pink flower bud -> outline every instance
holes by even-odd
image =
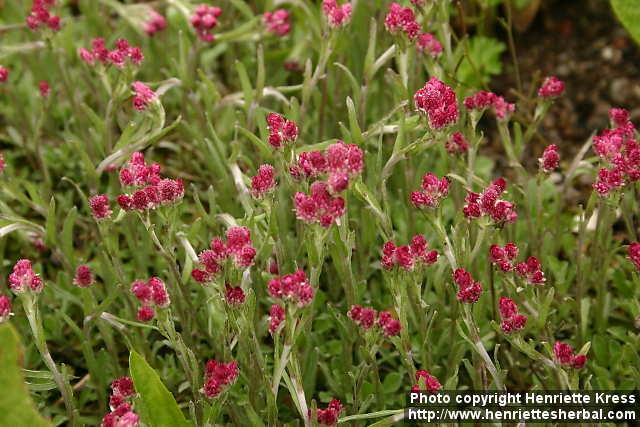
[[[541,158],[538,159],[540,166],[541,170],[545,173],[550,173],[558,167],[560,158],[557,145],[551,144],[545,148]]]
[[[85,288],[90,286],[94,284],[95,280],[92,271],[88,265],[79,265],[76,269],[73,284],[81,288]]]
[[[150,306],[142,306],[138,309],[137,316],[137,320],[141,322],[147,322],[151,321],[154,317],[155,313],[154,309]]]
[[[269,332],[273,335],[279,330],[282,323],[285,319],[285,311],[281,306],[277,304],[273,304],[270,309],[269,324]]]
[[[565,86],[564,82],[554,76],[550,76],[545,78],[541,86],[538,91],[538,96],[542,98],[554,98],[560,96],[564,92]]]
[[[102,220],[107,219],[111,216],[112,212],[109,205],[109,201],[108,196],[102,194],[97,195],[93,196],[89,199],[89,203],[92,213],[93,217],[98,221]]]
[[[11,311],[12,307],[10,298],[8,296],[4,295],[0,295],[0,324],[1,324],[7,321],[11,315]]]

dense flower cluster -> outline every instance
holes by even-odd
[[[506,181],[502,178],[498,178],[485,189],[482,193],[468,192],[466,199],[466,204],[463,209],[464,215],[470,219],[478,218],[482,216],[489,216],[497,225],[501,225],[514,222],[518,217],[514,204],[505,200],[499,198],[506,189]]]
[[[315,292],[308,280],[304,270],[297,270],[296,272],[279,277],[274,278],[269,281],[267,287],[269,295],[273,298],[285,302],[291,302],[295,304],[299,307],[307,306],[312,300]]]
[[[139,425],[139,417],[132,409],[131,405],[128,401],[132,398],[135,393],[133,382],[130,377],[122,377],[113,381],[111,385],[112,392],[110,397],[109,404],[111,412],[104,416],[101,423],[101,427],[135,427]]]
[[[204,4],[200,4],[195,9],[190,19],[191,24],[200,40],[207,42],[212,42],[216,39],[212,31],[218,24],[218,18],[222,15],[222,10],[221,8]]]
[[[0,83],[5,83],[8,79],[10,72],[8,71],[10,70],[5,67],[0,65]]]
[[[632,262],[638,271],[640,271],[640,243],[638,242],[634,242],[629,245],[628,250],[628,257]]]
[[[73,281],[73,284],[81,288],[87,288],[95,283],[95,279],[93,273],[88,265],[79,265],[76,269]]]
[[[262,20],[267,32],[274,34],[281,37],[287,35],[291,29],[291,25],[289,21],[290,15],[288,11],[284,9],[279,9],[272,12],[265,12],[262,17]]]
[[[152,320],[155,315],[154,305],[160,308],[167,308],[170,304],[170,297],[163,281],[157,277],[151,277],[148,281],[138,280],[132,282],[131,291],[138,300],[141,305],[137,314],[137,320],[145,322]]]
[[[283,307],[277,304],[273,304],[270,308],[269,315],[269,331],[272,335],[278,332],[281,326],[285,319],[285,311]]]
[[[441,390],[442,386],[436,377],[431,374],[425,370],[417,370],[415,376],[416,384],[412,386],[412,391],[415,392],[425,391],[431,393],[435,393]]]
[[[226,284],[225,287],[225,291],[224,295],[226,303],[230,306],[235,307],[239,306],[244,304],[245,298],[245,294],[243,290],[240,286],[236,287]]]
[[[105,39],[100,37],[93,39],[91,43],[93,49],[79,48],[78,53],[81,60],[87,64],[92,66],[98,62],[107,65],[112,65],[118,69],[122,69],[128,64],[139,66],[143,62],[144,58],[142,50],[136,46],[131,46],[129,42],[125,39],[117,39],[114,50],[109,50],[106,46]]]
[[[423,235],[414,235],[409,245],[396,246],[393,242],[389,241],[383,245],[381,263],[382,267],[386,270],[391,270],[397,266],[407,271],[412,271],[416,265],[430,265],[436,262],[438,257],[438,252],[435,250],[428,250],[428,243]]]
[[[319,425],[324,426],[332,426],[336,425],[340,414],[343,410],[343,406],[340,400],[333,398],[325,409],[317,409],[316,417]]]
[[[502,97],[492,92],[481,90],[475,94],[464,99],[464,104],[467,110],[482,110],[487,108],[491,108],[498,119],[503,120],[508,119],[515,110],[515,104],[509,103]]]
[[[102,220],[107,219],[111,216],[112,212],[110,205],[108,196],[103,194],[93,195],[89,200],[89,206],[91,210],[93,217],[98,221]]]
[[[443,49],[442,45],[439,41],[433,34],[424,32],[418,35],[416,39],[416,45],[418,52],[429,55],[434,58],[439,56],[442,53]]]
[[[317,181],[310,185],[309,194],[298,192],[294,194],[294,202],[297,218],[308,223],[318,223],[324,227],[329,227],[339,218],[344,215],[345,209],[345,202],[342,197],[332,195],[326,182]]]
[[[545,173],[549,173],[553,171],[558,168],[559,164],[560,158],[557,145],[551,144],[544,149],[542,156],[538,160],[540,167],[541,171]]]
[[[43,80],[39,82],[38,87],[40,94],[42,98],[47,98],[50,94],[51,91],[49,83],[45,80]]]
[[[489,249],[489,258],[491,263],[497,266],[504,272],[514,271],[530,284],[538,285],[543,284],[546,280],[539,261],[536,257],[530,256],[526,261],[515,264],[519,253],[518,247],[513,243],[507,243],[504,247],[494,244]]]
[[[251,192],[254,197],[259,198],[270,192],[274,189],[276,185],[275,174],[275,170],[272,165],[266,164],[262,164],[258,169],[257,173],[251,180]]]
[[[330,27],[335,28],[345,27],[351,21],[352,7],[350,0],[340,6],[336,0],[322,0],[322,10]]]
[[[238,365],[236,361],[232,361],[227,363],[217,361],[212,359],[206,363],[205,372],[205,382],[201,391],[207,398],[212,399],[217,397],[235,382],[239,373]]]
[[[35,293],[40,293],[44,287],[44,283],[38,274],[34,272],[31,261],[27,259],[20,259],[15,264],[11,273],[8,278],[8,287],[16,294],[20,294],[30,290]]]
[[[458,287],[457,299],[464,303],[471,304],[477,302],[482,292],[482,286],[479,282],[474,280],[469,272],[462,268],[457,268],[453,274],[454,281]]]
[[[353,320],[358,326],[364,330],[369,330],[375,326],[378,327],[385,337],[389,337],[399,335],[401,328],[401,324],[390,312],[386,311],[377,312],[376,310],[371,307],[365,307],[358,305],[352,305],[347,314],[349,318]]]
[[[33,0],[31,10],[26,19],[26,24],[32,31],[42,27],[47,27],[54,31],[59,31],[61,27],[61,21],[60,17],[51,13],[50,10],[55,4],[55,0]]]
[[[610,110],[609,115],[613,128],[605,130],[593,138],[593,150],[607,166],[599,169],[597,180],[592,186],[600,196],[606,196],[630,183],[640,181],[640,145],[635,138],[636,130],[634,125],[629,119],[629,114],[626,110],[616,108]]]
[[[222,271],[224,265],[227,260],[231,260],[235,268],[242,269],[249,267],[253,264],[256,253],[256,249],[252,245],[250,230],[246,227],[230,227],[226,233],[226,241],[218,237],[213,238],[210,243],[210,248],[201,252],[198,256],[200,266],[192,270],[192,276],[198,283],[206,283],[210,282],[214,279],[215,275]]]
[[[420,31],[420,25],[417,23],[415,15],[413,11],[410,7],[402,7],[399,3],[393,2],[389,5],[389,9],[384,21],[385,27],[391,34],[403,33],[411,40],[415,39],[418,35]]]
[[[469,149],[469,143],[461,132],[456,131],[450,137],[445,144],[445,148],[448,153],[452,155],[458,155],[467,153]]]
[[[545,78],[541,86],[538,91],[538,96],[544,98],[553,98],[561,96],[564,91],[565,86],[564,82],[559,79],[555,76],[550,76]]]
[[[132,101],[133,108],[139,111],[144,111],[153,101],[157,99],[156,93],[144,83],[139,81],[137,81],[132,83],[131,87],[134,94]]]
[[[328,175],[326,180],[329,190],[334,194],[342,192],[349,186],[350,180],[362,173],[364,165],[364,154],[361,148],[354,144],[346,144],[339,139],[337,142],[329,146],[324,153],[319,151],[304,152],[299,155],[297,164],[290,167],[290,173],[296,178],[314,178],[324,175]]]
[[[503,296],[499,301],[499,310],[502,321],[501,324],[501,328],[504,333],[509,333],[518,331],[524,328],[527,321],[527,317],[519,313],[517,304],[511,299]]]
[[[451,124],[455,123],[458,119],[459,114],[456,95],[452,88],[448,86],[436,77],[432,77],[425,85],[414,94],[414,101],[416,110],[421,113],[427,114],[430,127],[434,129],[440,129]]]
[[[145,22],[143,28],[144,31],[147,35],[152,36],[159,32],[163,31],[167,26],[167,22],[165,17],[159,13],[152,9],[151,9]]]
[[[579,354],[576,355],[571,345],[557,341],[554,345],[553,349],[555,357],[557,362],[562,365],[571,367],[575,369],[579,369],[583,368],[587,361],[587,356]]]
[[[410,200],[415,207],[420,208],[435,208],[439,206],[441,200],[447,196],[449,191],[449,182],[446,177],[438,178],[434,173],[428,173],[423,176],[421,188],[419,191],[413,191],[410,195]]]
[[[161,167],[158,163],[146,164],[144,154],[140,152],[134,152],[129,161],[122,166],[119,173],[119,178],[120,182],[123,187],[130,187],[136,190],[129,194],[122,194],[117,197],[117,201],[120,207],[125,211],[136,210],[142,211],[150,209],[154,209],[158,207],[179,202],[184,196],[184,183],[180,180],[175,180],[167,178],[162,178],[160,174]]]
[[[268,143],[277,149],[281,148],[286,145],[294,143],[298,136],[299,131],[297,125],[294,121],[288,120],[276,113],[270,113],[266,118],[269,134]]]
[[[11,303],[11,299],[8,296],[4,295],[0,295],[0,324],[1,324],[7,321],[10,317],[12,313],[11,312],[12,307]]]

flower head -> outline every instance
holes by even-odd
[[[11,273],[8,278],[8,284],[10,289],[16,294],[20,294],[30,290],[35,293],[40,293],[45,285],[39,275],[35,273],[32,267],[31,261],[27,259],[21,259],[16,262]]]
[[[442,53],[443,49],[441,44],[435,36],[429,33],[422,32],[418,35],[416,39],[416,45],[418,52],[423,54],[428,55],[434,58],[438,57]]]
[[[629,245],[628,250],[628,257],[632,262],[638,271],[640,271],[640,243],[636,242],[634,242]]]
[[[461,132],[456,131],[450,137],[445,144],[445,148],[448,153],[452,155],[459,155],[463,154],[467,152],[469,148],[469,144],[464,136]]]
[[[32,30],[35,30],[44,27],[48,28],[54,31],[60,31],[61,23],[60,17],[51,13],[50,10],[55,4],[55,0],[33,0],[30,13],[26,19],[27,26]]]
[[[509,333],[521,330],[525,327],[527,321],[527,317],[521,314],[519,314],[517,304],[512,299],[502,296],[499,301],[499,308],[501,319],[502,319],[501,328],[504,333]]]
[[[482,288],[481,284],[473,279],[470,273],[462,268],[459,268],[454,271],[453,276],[454,281],[459,288],[457,295],[458,300],[464,303],[471,304],[477,302],[482,292]]]
[[[151,9],[145,22],[143,28],[144,32],[149,36],[152,36],[159,32],[163,31],[167,26],[167,22],[164,16],[152,9]]]
[[[441,390],[442,386],[436,377],[435,377],[425,370],[417,370],[415,376],[416,384],[412,387],[412,391],[418,392],[419,391],[426,391],[430,393],[435,393]]]
[[[335,28],[345,27],[351,20],[352,8],[350,1],[338,6],[337,0],[322,0],[322,10],[330,27]]]
[[[284,302],[291,302],[295,304],[299,307],[307,306],[312,301],[315,292],[308,280],[303,270],[297,270],[296,272],[271,279],[268,283],[268,290],[269,294],[272,298],[280,300]]]
[[[134,94],[132,102],[135,110],[142,111],[146,110],[149,105],[154,101],[155,101],[157,97],[156,93],[143,83],[139,81],[135,81],[137,82],[132,83],[132,89]]]
[[[559,79],[555,76],[550,76],[545,78],[541,86],[538,91],[538,96],[542,98],[552,98],[559,97],[564,92],[565,86],[564,82]]]
[[[325,409],[317,409],[316,416],[318,424],[322,426],[332,426],[336,425],[340,414],[343,410],[343,406],[340,400],[333,398]]]
[[[378,316],[377,322],[377,326],[381,329],[384,336],[388,338],[390,337],[397,336],[400,332],[402,328],[399,320],[394,317],[390,312],[386,311],[381,311]]]
[[[522,277],[530,284],[535,285],[542,285],[546,281],[544,273],[541,268],[541,264],[537,258],[531,255],[527,260],[516,265],[516,272]]]
[[[110,208],[108,196],[103,194],[92,196],[89,200],[89,205],[92,212],[93,217],[98,221],[102,220],[107,219],[111,216],[112,212]]]
[[[212,399],[217,397],[235,382],[239,373],[237,362],[233,361],[226,363],[217,361],[212,359],[206,363],[205,372],[205,383],[201,391],[207,398]]]
[[[502,178],[498,178],[481,193],[468,192],[466,199],[466,204],[463,208],[463,212],[466,217],[470,219],[478,218],[484,215],[490,217],[496,225],[501,226],[505,224],[514,222],[518,217],[514,204],[505,200],[498,198],[506,191],[506,181]]]
[[[324,227],[329,227],[341,217],[345,211],[345,202],[343,198],[338,196],[334,196],[330,193],[328,184],[320,181],[316,181],[311,185],[309,195],[298,191],[294,196],[294,202],[297,218],[308,223],[318,223]]]
[[[8,79],[10,72],[8,71],[10,70],[5,67],[0,65],[0,83],[5,83]]]
[[[285,319],[285,311],[283,307],[277,304],[273,304],[270,309],[269,314],[269,332],[273,335],[279,331],[281,326]]]
[[[499,96],[492,92],[481,90],[475,94],[464,99],[464,104],[467,110],[482,110],[487,108],[491,108],[498,119],[503,120],[508,119],[515,110],[515,105],[511,103],[506,102],[502,96]]]
[[[42,98],[47,98],[50,94],[51,90],[49,84],[46,80],[42,80],[41,82],[40,80],[38,87],[39,87],[39,91]]]
[[[251,180],[251,192],[254,197],[259,198],[270,192],[274,189],[276,185],[275,176],[275,170],[272,165],[266,164],[262,164],[258,169],[257,173]]]
[[[574,351],[571,345],[557,341],[555,342],[553,349],[555,358],[558,364],[566,366],[571,367],[575,369],[579,369],[583,368],[587,360],[587,356],[579,354],[578,355],[574,354]]]
[[[243,290],[240,286],[236,287],[226,284],[225,287],[225,300],[229,306],[233,306],[237,307],[243,304],[245,300],[245,294]]]
[[[95,283],[95,279],[93,273],[88,265],[79,265],[76,269],[73,284],[81,288],[85,288],[90,286]]]
[[[415,39],[420,31],[420,27],[416,20],[413,10],[409,7],[403,7],[399,4],[393,1],[389,6],[388,12],[385,18],[385,28],[392,34],[404,33],[411,41]]]
[[[417,111],[428,116],[430,128],[439,129],[452,124],[458,120],[458,108],[456,95],[452,88],[448,86],[436,77],[432,77],[424,86],[415,93],[414,98],[415,107]]]
[[[12,310],[11,300],[8,296],[4,295],[0,295],[0,324],[1,324],[7,321],[11,315],[11,308]]]
[[[557,145],[553,144],[546,147],[542,155],[538,160],[540,165],[540,169],[545,173],[549,173],[558,168],[560,158]]]
[[[421,189],[410,194],[410,199],[414,206],[418,208],[435,208],[439,206],[441,200],[445,198],[448,194],[449,188],[449,180],[445,177],[439,178],[432,173],[428,173],[423,176]]]
[[[269,134],[268,143],[277,149],[284,147],[286,145],[294,143],[298,136],[299,131],[296,123],[286,119],[282,116],[276,113],[270,113],[266,118]]]
[[[358,326],[365,330],[371,329],[375,325],[378,314],[376,310],[370,307],[363,307],[359,305],[352,305],[350,309],[347,314],[349,318],[353,320]]]
[[[132,283],[131,291],[141,304],[141,306],[138,311],[138,320],[146,322],[152,320],[155,314],[154,306],[161,308],[167,308],[170,304],[170,296],[163,281],[157,277],[152,277],[146,281],[141,280],[137,280]]]
[[[284,9],[279,9],[273,12],[265,12],[263,15],[262,20],[267,32],[271,33],[278,36],[282,37],[286,35],[290,32],[291,26],[289,21],[290,15],[288,11]]]
[[[195,30],[198,37],[201,40],[209,43],[214,41],[215,37],[212,31],[218,24],[218,18],[222,15],[222,10],[221,8],[204,4],[200,4],[195,9],[190,19],[190,23]]]
[[[430,265],[436,262],[438,257],[438,252],[434,250],[429,250],[427,242],[423,235],[415,235],[409,245],[397,246],[391,241],[387,242],[383,245],[381,263],[382,267],[386,270],[391,270],[396,267],[399,267],[406,271],[412,271],[416,265],[423,266]]]

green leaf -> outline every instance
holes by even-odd
[[[19,337],[17,333],[10,323],[0,324],[0,367],[0,387],[3,391],[0,395],[0,411],[3,426],[31,426],[36,427],[52,425],[38,413],[30,397],[22,374],[21,365],[23,357],[23,352]]]
[[[640,44],[640,0],[611,0],[612,7],[617,17],[636,42],[636,43]]]
[[[179,407],[173,396],[167,389],[154,369],[150,367],[141,355],[133,350],[130,355],[130,371],[134,384],[136,390],[139,394],[143,409],[141,416],[142,420],[151,427],[180,426],[190,426]]]
[[[475,87],[484,86],[489,83],[491,76],[500,74],[502,70],[501,61],[501,55],[506,49],[505,44],[493,38],[477,36],[472,38],[466,43],[460,43],[460,49],[465,49],[465,55],[460,65],[456,74],[458,80],[468,87]]]

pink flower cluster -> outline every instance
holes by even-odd
[[[593,185],[594,190],[601,196],[606,196],[630,183],[640,181],[640,145],[635,138],[636,129],[629,119],[629,114],[626,110],[616,108],[610,110],[609,114],[613,127],[605,130],[593,138],[593,147],[594,151],[608,167],[599,169],[597,180]]]
[[[134,109],[138,111],[144,111],[157,97],[156,93],[145,84],[139,81],[134,81],[131,86],[134,93],[132,100],[132,104]]]
[[[135,394],[133,382],[130,377],[122,377],[113,381],[111,385],[112,393],[110,397],[109,404],[111,412],[104,416],[101,423],[101,427],[135,427],[139,425],[139,417],[132,409],[128,400]]]
[[[412,391],[417,392],[426,391],[430,393],[435,393],[441,390],[442,386],[436,377],[431,374],[425,370],[417,370],[415,376],[417,384],[412,387]]]
[[[49,83],[45,80],[43,80],[39,82],[38,87],[40,94],[42,98],[46,98],[50,95],[50,91],[51,92]]]
[[[88,265],[79,265],[76,269],[73,281],[73,284],[81,288],[87,288],[95,283],[95,279],[93,273]]]
[[[155,315],[154,305],[160,308],[167,308],[170,304],[170,297],[163,281],[157,277],[151,277],[148,281],[138,280],[132,282],[131,291],[141,304],[137,314],[137,318],[139,321],[146,322],[152,320]]]
[[[252,244],[250,230],[246,227],[230,227],[226,233],[226,241],[218,237],[213,238],[210,243],[210,248],[201,252],[198,256],[199,262],[202,268],[197,268],[193,269],[191,274],[194,280],[200,283],[209,283],[214,279],[215,275],[223,270],[224,263],[228,260],[232,260],[234,266],[239,269],[250,267],[253,263],[256,255],[256,250]]]
[[[457,295],[458,300],[464,303],[471,304],[477,302],[482,292],[482,285],[478,282],[474,280],[469,272],[462,268],[457,268],[453,274],[453,278],[459,289]]]
[[[399,267],[407,271],[412,271],[416,265],[430,265],[436,262],[438,257],[438,252],[435,250],[428,250],[428,243],[423,235],[415,235],[412,239],[409,245],[396,246],[393,242],[389,241],[384,244],[382,250],[383,254],[381,260],[381,264],[384,269],[389,271],[396,267]]]
[[[205,4],[200,4],[195,9],[190,19],[191,24],[200,39],[201,40],[209,43],[214,41],[215,37],[212,31],[218,24],[218,19],[222,13],[222,9],[214,6],[209,6]]]
[[[30,13],[26,19],[26,24],[31,30],[35,30],[41,27],[47,27],[54,31],[59,31],[61,26],[61,20],[59,16],[51,14],[50,10],[55,4],[55,0],[33,0]]]
[[[464,136],[461,132],[456,131],[450,137],[445,144],[445,148],[448,153],[452,155],[460,155],[468,152],[469,148],[469,144]]]
[[[421,113],[428,115],[429,123],[430,127],[434,129],[440,129],[457,122],[459,114],[456,95],[452,88],[447,85],[436,77],[432,77],[425,85],[414,94],[414,101],[416,110]]]
[[[205,372],[205,382],[201,391],[207,398],[212,399],[217,397],[235,382],[239,374],[238,364],[235,360],[227,363],[221,362],[211,359],[206,363]]]
[[[92,49],[78,48],[78,54],[82,61],[92,66],[97,62],[107,65],[112,65],[119,69],[124,68],[129,63],[138,66],[143,62],[144,58],[143,52],[139,47],[131,46],[127,40],[122,38],[117,40],[115,45],[115,49],[109,50],[106,46],[104,38],[94,38],[91,43]]]
[[[270,164],[264,164],[259,167],[257,173],[251,180],[251,192],[254,197],[259,198],[270,192],[274,189],[276,185],[275,174],[275,169]]]
[[[167,22],[164,16],[154,10],[150,10],[146,21],[143,27],[144,32],[149,36],[152,36],[159,32],[163,31],[167,26]]]
[[[5,83],[8,79],[10,72],[8,71],[10,70],[5,67],[0,65],[0,83]]]
[[[225,287],[225,293],[224,295],[226,303],[230,306],[235,307],[241,306],[245,300],[245,294],[243,290],[240,286],[236,287],[226,284]]]
[[[629,245],[628,250],[628,257],[632,262],[638,271],[640,271],[640,243],[638,242],[634,242]]]
[[[39,293],[43,290],[44,284],[39,275],[34,272],[31,261],[27,259],[20,259],[15,264],[11,273],[8,278],[8,287],[16,294],[21,294],[29,290],[35,293]]]
[[[343,406],[340,400],[333,398],[325,409],[318,408],[316,414],[317,421],[319,425],[324,426],[332,426],[336,425],[340,414],[343,410]]]
[[[415,15],[413,11],[410,7],[402,7],[399,3],[393,2],[389,5],[389,9],[384,22],[386,30],[393,34],[404,33],[410,40],[414,40],[418,35],[420,31],[420,25],[417,23]]]
[[[538,160],[540,167],[541,171],[545,173],[549,173],[553,171],[558,168],[559,164],[560,156],[558,152],[558,148],[556,144],[551,144],[544,149],[542,156]]]
[[[509,333],[521,330],[526,326],[527,318],[525,315],[519,314],[517,304],[512,299],[502,296],[499,301],[499,310],[502,321],[501,324],[501,328],[504,333]]]
[[[565,87],[564,82],[559,79],[555,76],[550,76],[545,78],[541,86],[538,91],[538,96],[542,98],[553,98],[561,96],[564,91]]]
[[[443,49],[442,45],[439,41],[434,35],[430,33],[422,32],[417,36],[416,41],[416,45],[418,52],[429,55],[434,58],[438,57],[442,53]]]
[[[515,104],[506,102],[504,98],[492,92],[481,90],[475,94],[464,99],[464,104],[467,110],[482,110],[487,108],[491,108],[498,119],[501,120],[508,119],[515,110]]]
[[[330,27],[334,28],[338,28],[346,26],[350,22],[352,13],[352,6],[350,1],[338,6],[337,0],[323,0],[322,5],[322,10]]]
[[[421,188],[419,191],[413,191],[410,195],[410,200],[416,208],[435,208],[439,206],[441,200],[445,198],[448,194],[449,188],[449,182],[446,177],[438,178],[434,173],[428,173],[423,176]]]
[[[469,192],[465,200],[466,204],[463,209],[463,213],[467,218],[472,219],[478,218],[484,215],[489,216],[497,225],[501,225],[514,222],[518,217],[514,204],[505,200],[499,198],[506,189],[506,181],[502,178],[498,178],[481,193]]]
[[[277,149],[281,148],[285,145],[295,142],[298,136],[299,131],[296,122],[288,120],[279,114],[275,113],[270,113],[266,118],[269,134],[268,143]]]
[[[11,304],[11,300],[8,296],[4,295],[0,295],[0,324],[1,324],[5,322],[10,318],[11,314],[12,305]]]
[[[269,317],[269,332],[273,335],[278,332],[281,326],[285,319],[285,311],[283,307],[277,304],[273,304],[270,308]]]
[[[351,179],[359,175],[362,171],[364,167],[364,154],[361,148],[355,144],[346,144],[339,139],[337,142],[329,146],[324,153],[318,151],[304,152],[299,155],[297,164],[290,167],[290,172],[294,178],[300,178],[304,177],[313,178],[323,175],[328,175],[327,182],[330,192],[334,194],[339,193],[347,189]]]
[[[545,284],[546,279],[541,267],[539,260],[535,257],[531,255],[526,261],[515,264],[515,261],[518,256],[519,250],[517,246],[513,243],[508,243],[503,247],[495,244],[490,247],[489,252],[489,258],[492,264],[496,265],[504,272],[514,271],[530,284],[535,285]]]
[[[282,37],[286,35],[290,32],[291,26],[289,21],[290,15],[288,11],[284,9],[279,9],[273,12],[265,12],[262,17],[262,20],[267,32],[274,34],[278,36]]]
[[[390,312],[386,311],[377,312],[376,310],[371,307],[365,307],[358,305],[352,305],[347,314],[349,318],[353,320],[357,325],[365,331],[377,326],[385,337],[390,337],[398,335],[401,329],[401,324]]]
[[[273,298],[286,302],[291,302],[295,304],[299,307],[304,307],[311,303],[315,293],[313,288],[309,282],[305,273],[303,270],[297,270],[296,272],[279,277],[274,278],[269,281],[267,287],[269,295]]]
[[[136,190],[129,194],[122,194],[117,197],[117,201],[120,207],[125,211],[136,210],[142,211],[159,207],[178,202],[184,197],[184,183],[180,180],[175,180],[167,178],[162,178],[160,174],[161,167],[158,163],[146,164],[143,152],[134,152],[129,161],[122,166],[119,172],[119,178],[120,182],[123,187],[131,187]]]
[[[554,345],[553,349],[556,360],[559,364],[571,367],[575,369],[579,369],[583,368],[587,361],[587,356],[580,354],[576,355],[571,345],[557,341]]]
[[[92,214],[95,220],[99,221],[107,219],[111,216],[112,212],[110,208],[109,199],[107,195],[102,194],[98,194],[93,196],[89,198],[89,206],[92,212]]]
[[[339,196],[333,196],[329,190],[329,185],[321,181],[317,181],[310,185],[309,195],[303,192],[296,192],[294,196],[294,202],[297,218],[308,223],[318,223],[324,227],[329,227],[339,218],[344,215],[345,209],[345,202],[343,198]]]

